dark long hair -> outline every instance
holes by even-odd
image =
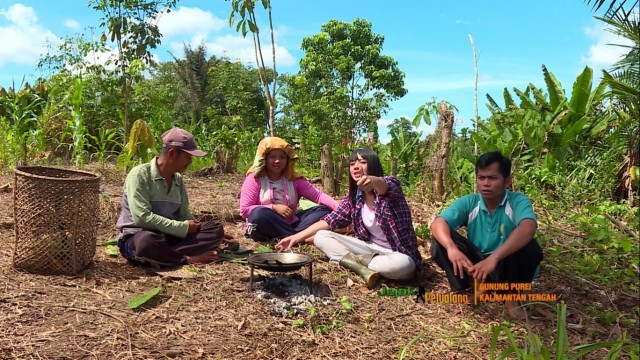
[[[358,148],[351,153],[349,159],[349,164],[357,160],[359,154],[362,159],[367,161],[367,175],[379,177],[385,176],[384,175],[383,169],[379,158],[376,152],[369,148]],[[355,202],[355,198],[357,193],[357,186],[356,182],[349,172],[349,198],[352,204]]]

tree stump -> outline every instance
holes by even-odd
[[[435,153],[429,162],[433,175],[431,200],[439,202],[444,200],[446,190],[444,186],[446,178],[448,159],[450,152],[450,145],[453,125],[455,117],[451,109],[446,102],[440,102],[438,105],[439,118],[436,130],[436,134],[438,134],[440,139],[437,149]]]
[[[321,165],[322,181],[324,192],[329,194],[332,196],[336,196],[335,175],[335,171],[334,167],[333,156],[330,144],[325,144],[321,149]]]

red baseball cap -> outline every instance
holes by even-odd
[[[207,153],[197,148],[193,135],[189,132],[183,129],[175,127],[165,132],[162,136],[163,148],[177,148],[181,150],[194,156],[201,157],[206,155]]]

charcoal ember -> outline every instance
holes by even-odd
[[[311,305],[321,303],[325,305],[329,304],[329,300],[323,298],[309,293],[308,280],[304,279],[298,274],[289,277],[281,274],[275,274],[271,276],[264,277],[261,281],[257,281],[254,285],[255,295],[259,298],[269,302],[269,311],[273,316],[280,317],[286,317],[297,316],[301,310],[307,310]]]

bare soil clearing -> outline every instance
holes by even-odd
[[[12,267],[14,236],[12,225],[13,197],[11,192],[0,190],[0,358],[55,359],[161,359],[165,358],[198,359],[258,358],[263,359],[397,359],[399,351],[424,329],[426,334],[410,348],[404,358],[437,359],[485,359],[489,357],[490,325],[507,321],[504,307],[499,304],[483,304],[473,308],[466,305],[417,303],[414,296],[390,297],[362,291],[362,280],[330,263],[313,246],[304,246],[297,250],[314,256],[313,274],[314,286],[324,298],[314,303],[316,310],[312,317],[305,309],[295,316],[275,317],[270,302],[248,291],[249,265],[228,262],[196,266],[197,276],[179,280],[160,276],[143,268],[131,266],[122,257],[109,257],[102,247],[98,247],[92,265],[78,276],[44,276],[19,272]],[[535,286],[538,292],[555,293],[568,304],[570,344],[575,345],[615,339],[622,329],[618,324],[604,326],[585,309],[596,302],[601,309],[624,312],[637,318],[637,299],[610,288],[562,275],[545,264]],[[188,176],[186,181],[194,215],[217,214],[224,219],[226,233],[232,234],[245,247],[254,248],[258,245],[242,236],[243,222],[237,217],[238,195],[244,176],[224,174],[205,178]],[[109,240],[116,236],[114,224],[118,214],[124,173],[111,169],[91,168],[102,174],[101,219],[97,242]],[[532,329],[541,336],[543,344],[552,343],[555,320],[530,312]],[[159,286],[164,290],[148,305],[135,311],[128,308],[127,303],[132,297]],[[416,224],[430,222],[435,215],[436,208],[415,201],[411,203]],[[448,285],[442,272],[434,270],[426,292],[448,293]],[[0,174],[0,186],[14,183],[12,174]],[[520,335],[527,332],[523,323],[513,323],[512,331]],[[304,268],[284,276],[308,278]],[[348,312],[340,302],[344,296],[353,309]],[[629,331],[637,343],[637,324]],[[428,258],[428,249],[422,246],[423,258]],[[265,277],[273,274],[256,270]],[[390,287],[405,285],[386,283]],[[507,347],[503,340],[500,349]],[[432,269],[437,268],[427,260]]]

